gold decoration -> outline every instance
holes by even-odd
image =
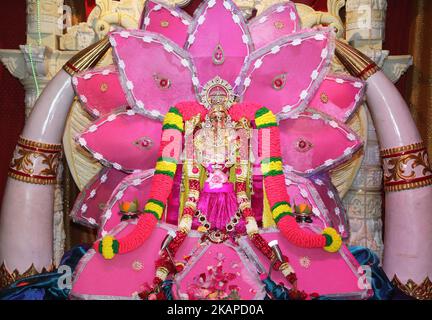
[[[285,86],[286,84],[286,77],[287,73],[281,73],[283,74],[276,75],[272,80],[272,85],[273,89],[277,90],[278,91],[282,90]]]
[[[427,151],[423,143],[417,143],[411,145],[388,149],[381,151],[381,155],[383,160],[384,176],[384,182],[385,190],[391,192],[407,190],[424,187],[432,184],[432,171],[430,167]]]
[[[322,92],[320,96],[320,99],[322,103],[327,104],[329,102],[329,98],[327,94],[324,92]]]
[[[160,26],[164,28],[167,28],[169,25],[169,21],[163,20],[160,22]]]
[[[313,27],[325,25],[332,28],[335,30],[337,38],[343,38],[345,34],[345,27],[340,15],[340,10],[345,4],[345,0],[328,0],[327,3],[328,12],[314,10],[313,8],[305,4],[300,3],[296,3],[296,8],[300,18],[302,27],[304,29],[315,28]]]
[[[20,137],[17,144],[13,157],[11,161],[8,174],[11,178],[28,183],[41,184],[55,184],[57,181],[57,171],[61,154],[61,145],[57,144],[49,144],[30,140]]]
[[[0,288],[5,288],[9,286],[16,281],[25,278],[35,275],[43,273],[52,272],[55,268],[54,264],[48,267],[45,267],[39,272],[35,267],[33,263],[27,270],[22,273],[21,273],[16,269],[12,272],[9,271],[3,262],[1,266],[0,267]]]
[[[63,149],[62,148],[61,144],[53,144],[41,142],[39,142],[23,138],[24,137],[19,137],[18,143],[29,147],[41,149],[44,149],[52,151],[60,151]]]
[[[283,29],[285,26],[283,22],[281,21],[277,21],[274,23],[274,27],[277,29]]]
[[[213,64],[218,65],[220,65],[224,63],[225,59],[225,54],[221,44],[218,44],[213,51],[212,56],[212,58]]]
[[[395,154],[407,152],[416,150],[420,149],[424,149],[425,147],[423,142],[419,142],[419,143],[412,144],[410,145],[381,150],[380,155],[381,153],[381,157],[391,156]]]
[[[110,47],[109,39],[106,36],[105,38],[84,49],[71,58],[63,67],[64,71],[65,71],[72,76],[77,73],[91,68],[95,66],[103,57]]]
[[[398,192],[408,190],[417,189],[432,185],[432,178],[430,178],[417,182],[409,183],[405,183],[400,185],[392,186],[385,186],[385,191],[390,192]]]
[[[101,93],[102,92],[106,92],[108,89],[108,84],[106,83],[102,83],[100,86]]]
[[[235,100],[235,96],[232,88],[230,84],[226,81],[222,79],[218,76],[209,81],[205,84],[202,91],[200,95],[201,102],[207,109],[211,109],[215,107],[222,107],[225,109],[229,109]]]
[[[361,52],[348,44],[340,40],[336,40],[336,48],[335,53],[337,57],[340,61],[350,73],[352,75],[361,79],[366,80],[380,70],[378,66],[371,59]]]
[[[405,285],[400,281],[396,275],[395,275],[392,281],[392,284],[406,294],[419,300],[432,300],[432,283],[428,276],[424,281],[419,285],[410,279]]]

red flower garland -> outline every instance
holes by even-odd
[[[292,243],[297,246],[307,248],[322,248],[329,245],[329,237],[322,235],[309,232],[299,227],[295,219],[292,215],[286,214],[277,221],[278,227],[283,235]],[[258,141],[259,155],[269,159],[277,158],[281,159],[280,138],[280,134],[279,129],[276,123],[270,123],[266,126],[259,128]],[[273,175],[268,175],[264,177],[264,184],[269,204],[271,208],[281,202],[288,202],[289,200],[285,185],[285,179],[283,174],[277,174]],[[237,121],[245,117],[250,121],[256,121],[258,112],[264,109],[261,105],[253,103],[242,103],[233,106],[230,110],[230,114],[233,119]],[[270,142],[270,146],[266,145],[267,140]],[[267,114],[273,115],[268,109]],[[330,242],[332,242],[333,238],[330,238]],[[263,137],[264,133],[268,136]]]

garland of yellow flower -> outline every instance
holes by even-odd
[[[172,107],[166,115],[164,119],[162,131],[162,136],[158,160],[156,164],[149,197],[143,211],[143,214],[139,216],[137,225],[131,233],[123,238],[117,240],[111,235],[104,236],[102,241],[95,243],[94,247],[102,254],[105,259],[112,259],[118,253],[124,253],[129,252],[139,247],[149,237],[156,225],[157,221],[161,219],[169,196],[171,192],[173,184],[173,179],[176,172],[178,159],[181,149],[181,139],[176,139],[180,145],[173,149],[174,154],[165,155],[166,150],[170,150],[166,146],[173,141],[170,138],[182,133],[184,128],[183,116],[176,107]],[[174,149],[178,147],[178,150]]]
[[[298,246],[310,248],[320,247],[329,252],[335,252],[339,250],[342,244],[341,238],[335,229],[331,228],[324,229],[321,235],[313,234],[307,232],[300,228],[295,220],[293,212],[289,202],[289,197],[286,191],[280,145],[280,134],[276,117],[269,109],[263,107],[256,111],[255,116],[255,122],[256,126],[259,131],[259,154],[262,158],[261,163],[261,168],[264,178],[264,184],[267,196],[271,209],[273,217],[282,233],[286,236],[288,240]],[[263,135],[264,130],[268,130],[270,146],[266,146],[264,142]]]

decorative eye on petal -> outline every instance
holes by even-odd
[[[221,45],[219,43],[214,50],[212,56],[212,58],[213,64],[218,65],[219,65],[223,64],[225,60],[225,56],[224,51]]]
[[[286,73],[282,73],[284,74],[277,75],[277,76],[273,78],[272,83],[272,87],[276,90],[278,91],[283,89],[285,87],[286,83]]]
[[[300,152],[304,152],[302,153],[309,151],[313,146],[313,144],[309,141],[303,138],[299,138],[295,143],[295,149]]]
[[[154,79],[158,87],[162,89],[166,89],[170,88],[171,84],[171,82],[168,78],[155,74],[154,77]]]
[[[108,84],[104,82],[104,83],[101,84],[100,87],[101,92],[106,92],[108,89]]]
[[[169,21],[165,20],[163,20],[160,22],[160,26],[163,28],[167,28],[169,25]]]
[[[274,23],[274,27],[279,30],[283,29],[285,26],[285,24],[281,21],[277,21]]]
[[[327,104],[329,102],[329,98],[327,94],[324,92],[323,91],[320,95],[320,99],[322,103]]]
[[[152,148],[153,144],[153,142],[151,138],[147,137],[143,137],[141,138],[136,140],[133,144],[140,149],[142,149],[147,150]]]

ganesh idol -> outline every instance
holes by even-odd
[[[391,299],[398,295],[396,286],[405,294],[421,299],[430,299],[432,219],[428,213],[432,204],[432,173],[426,149],[405,102],[393,84],[372,60],[343,41],[337,40],[331,27],[303,28],[294,4],[288,1],[275,4],[248,21],[231,0],[205,0],[192,17],[181,10],[162,3],[147,1],[137,30],[113,29],[108,36],[72,57],[50,82],[36,102],[18,142],[10,165],[0,219],[0,278],[12,285],[0,297],[39,295],[38,290],[48,297],[77,299],[200,300],[279,299]],[[383,164],[386,218],[383,269],[370,249],[345,246],[351,230],[338,191],[331,181],[335,173],[361,158],[363,142],[352,128],[365,97],[377,131]],[[62,149],[61,135],[73,131],[78,132],[72,152],[65,143],[64,148],[70,168],[76,164],[67,157],[82,155],[90,173],[95,166],[99,170],[81,191],[71,211],[73,221],[97,230],[97,240],[90,249],[79,246],[66,255],[61,265],[74,269],[71,289],[59,287],[60,274],[55,271],[14,281],[25,269],[28,274],[52,270],[52,207]],[[85,128],[76,128],[72,118],[64,127],[73,100],[72,113],[79,111],[91,123]]]
[[[364,80],[330,72],[336,42],[334,33],[330,28],[302,29],[295,6],[292,2],[279,3],[248,22],[231,0],[210,0],[202,3],[192,18],[178,9],[152,1],[147,2],[139,30],[115,30],[109,34],[114,64],[108,67],[98,67],[75,73],[77,63],[68,63],[64,69],[74,72],[73,85],[82,104],[96,120],[76,138],[79,145],[105,166],[79,195],[72,212],[75,221],[98,229],[99,239],[81,260],[75,271],[71,299],[254,299],[279,298],[271,288],[292,298],[310,299],[322,296],[364,300],[372,295],[371,288],[360,265],[342,241],[350,234],[343,207],[328,174],[330,170],[352,158],[362,147],[361,139],[345,124],[363,100]]]

